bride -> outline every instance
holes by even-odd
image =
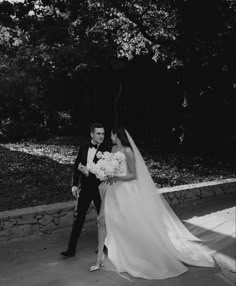
[[[185,264],[197,266],[214,267],[214,261],[208,252],[199,244],[200,240],[191,234],[182,223],[162,196],[157,192],[157,188],[150,175],[142,157],[134,142],[126,130],[121,127],[112,129],[111,138],[114,145],[111,152],[121,152],[123,156],[122,166],[119,175],[109,179],[107,183],[100,184],[100,190],[102,201],[100,213],[98,219],[98,251],[96,264],[89,268],[91,272],[97,270],[103,265],[104,259],[103,247],[105,243],[108,251],[108,258],[118,272],[128,272],[132,277],[151,279],[162,279],[179,276],[188,270]]]

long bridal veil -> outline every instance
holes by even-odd
[[[132,138],[126,129],[126,134],[134,152],[137,177],[137,183],[139,187],[140,196],[142,201],[142,212],[148,214],[149,219],[152,220],[153,230],[158,231],[158,234],[161,235],[165,242],[167,247],[166,251],[171,253],[181,261],[191,265],[212,267],[215,263],[210,254],[209,250],[200,244],[200,240],[191,233],[188,230],[176,215],[164,198],[157,190],[157,188],[150,174],[143,158]]]

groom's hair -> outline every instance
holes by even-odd
[[[99,123],[100,122],[96,122],[92,124],[90,128],[90,132],[93,133],[95,130],[95,128],[104,128],[103,124]]]

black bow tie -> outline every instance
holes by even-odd
[[[89,147],[92,148],[96,148],[97,150],[98,146],[97,144],[92,144],[94,143],[90,142]]]

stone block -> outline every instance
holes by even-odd
[[[37,213],[36,215],[35,213],[35,218],[39,220],[40,219],[44,217],[45,216],[41,213]]]
[[[0,242],[4,242],[9,240],[9,237],[5,235],[0,233]]]
[[[194,196],[192,190],[189,190],[185,192],[184,197],[184,198],[189,199],[190,199]]]
[[[175,205],[179,204],[179,200],[177,198],[173,198],[171,201],[171,205]]]
[[[52,216],[44,214],[44,215],[45,216],[38,220],[38,222],[39,224],[45,226],[49,224],[54,218]]]
[[[185,197],[184,202],[194,201],[195,200],[199,200],[199,197],[198,197],[193,194],[193,196],[188,198],[186,198]]]
[[[192,191],[195,196],[200,197],[201,195],[201,193],[199,189],[193,189]]]
[[[168,200],[169,198],[167,194],[168,193],[163,193],[165,194],[162,194],[165,199]]]
[[[24,226],[19,226],[18,234],[21,236],[19,237],[31,235],[32,234],[32,230],[31,225],[22,225]]]
[[[171,199],[175,198],[176,197],[175,194],[177,192],[172,192],[174,193],[171,192],[169,193],[167,193],[168,197]]]
[[[44,226],[45,225],[41,225],[39,229],[40,232],[43,233],[50,233],[58,227],[52,220],[51,222]]]
[[[215,196],[222,195],[224,194],[223,190],[219,187],[215,187],[214,192]]]
[[[60,217],[54,217],[53,221],[55,225],[59,225],[60,219]]]
[[[4,221],[3,225],[3,229],[5,230],[13,227],[15,224],[13,221]]]
[[[236,186],[232,185],[227,185],[229,186],[225,186],[224,191],[224,193],[228,194],[235,193],[236,193]]]
[[[13,228],[11,228],[8,230],[12,232],[10,234],[9,232],[9,237],[14,238],[18,238],[28,236],[32,234],[32,232],[31,225],[20,225]]]
[[[174,192],[176,198],[180,198],[181,196],[181,191],[176,191],[178,192]]]
[[[206,198],[215,196],[214,195],[214,194],[213,190],[209,190],[203,189],[201,191],[201,198]]]
[[[14,235],[14,229],[10,228],[5,230],[4,230],[0,232],[0,240],[7,240],[11,239]]]
[[[179,191],[180,195],[180,199],[182,197],[185,197],[185,194],[189,191],[187,190],[181,190],[182,191]]]
[[[33,224],[31,225],[32,233],[35,234],[39,233],[40,228],[39,224]]]
[[[35,214],[29,214],[27,215],[22,216],[18,218],[17,219],[17,223],[18,225],[33,224],[37,222],[37,220],[34,215]]]

